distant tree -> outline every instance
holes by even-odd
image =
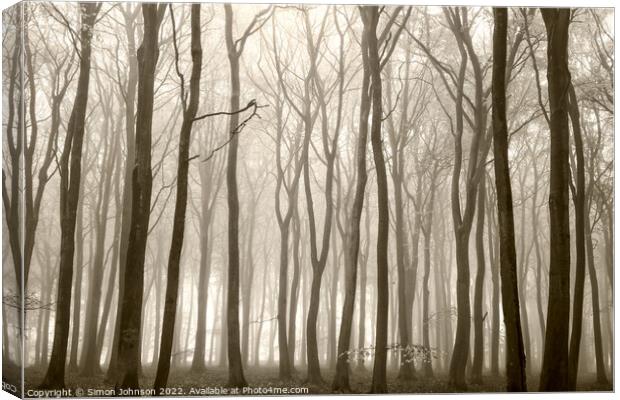
[[[102,131],[106,133],[109,138],[104,140],[102,153],[103,161],[100,174],[100,182],[94,213],[94,227],[95,245],[89,281],[88,299],[85,318],[81,370],[80,375],[89,377],[93,376],[101,371],[99,362],[100,356],[97,345],[99,314],[103,284],[106,233],[108,224],[110,203],[112,199],[112,179],[115,169],[116,154],[120,152],[120,131],[116,131],[113,108],[114,96],[111,89],[104,88],[99,73],[96,77],[98,95],[101,100],[101,109],[105,116],[102,125]]]

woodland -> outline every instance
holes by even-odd
[[[613,390],[613,254],[614,10],[601,8],[522,8],[184,3],[56,2],[23,2],[3,12],[2,276],[3,280],[2,339],[3,381],[18,382],[23,367],[25,389],[97,388],[115,390],[149,388],[166,395],[189,395],[192,388],[305,387],[312,393],[385,393]]]

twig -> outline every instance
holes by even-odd
[[[217,115],[233,115],[247,110],[253,108],[252,113],[230,132],[230,136],[225,142],[221,144],[211,151],[207,157],[202,162],[206,162],[210,160],[216,153],[222,149],[232,141],[235,136],[239,134],[251,119],[255,116],[260,117],[258,114],[258,109],[268,107],[268,105],[260,106],[257,105],[255,100],[251,100],[245,108],[234,112],[221,112],[210,114],[212,115],[207,114],[203,117]]]

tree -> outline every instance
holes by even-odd
[[[294,132],[295,139],[289,145],[289,154],[283,161],[282,149],[285,144],[284,140],[286,129],[283,112],[285,102],[282,97],[283,85],[282,76],[278,74],[278,82],[275,88],[270,86],[269,91],[263,90],[264,92],[271,93],[275,107],[276,125],[275,129],[276,133],[274,140],[276,147],[276,170],[275,209],[276,217],[280,231],[280,256],[277,317],[278,324],[279,376],[281,380],[290,379],[293,363],[292,351],[289,347],[289,340],[287,336],[287,302],[289,251],[289,240],[291,223],[298,207],[298,201],[299,185],[303,164],[298,154],[301,138],[301,132]],[[275,17],[272,17],[272,36],[274,44],[274,56],[278,58],[278,53],[275,49],[276,43]],[[286,195],[286,207],[283,214],[281,203],[281,193],[283,189]],[[289,323],[294,325],[294,313],[289,319]],[[294,257],[294,262],[298,264],[298,258]],[[275,59],[275,63],[279,64],[281,60]],[[293,308],[291,301],[291,313]],[[294,240],[294,245],[298,246]]]
[[[113,260],[118,266],[119,285],[113,338],[110,359],[105,379],[106,382],[116,382],[118,378],[118,352],[120,337],[120,321],[122,313],[125,283],[125,268],[127,259],[132,213],[132,179],[135,161],[135,131],[136,127],[135,118],[136,96],[138,80],[138,63],[135,38],[136,21],[142,7],[136,5],[133,9],[127,3],[127,8],[119,6],[123,15],[125,31],[127,38],[127,57],[128,61],[126,86],[120,90],[124,94],[125,114],[125,141],[127,154],[124,167],[122,200],[121,225],[118,259]]]
[[[214,240],[213,223],[215,218],[216,202],[218,194],[222,186],[224,174],[222,173],[225,159],[222,152],[208,162],[201,163],[199,168],[200,194],[200,208],[196,213],[200,215],[200,254],[198,284],[198,305],[197,309],[196,338],[191,370],[195,372],[202,372],[205,368],[205,355],[207,324],[207,303],[209,292],[209,283],[212,272],[213,246]],[[207,138],[201,137],[203,148],[206,152],[209,148],[214,148],[218,136],[210,134]],[[212,132],[216,129],[214,119],[210,118],[208,122],[207,129]],[[210,94],[214,91],[211,86]]]
[[[151,163],[152,125],[154,97],[154,84],[156,67],[159,56],[159,29],[165,10],[165,5],[143,4],[142,9],[144,24],[143,42],[137,50],[138,66],[138,82],[135,139],[135,164],[132,174],[132,192],[130,229],[127,248],[132,250],[127,252],[124,274],[121,278],[124,282],[124,288],[131,287],[133,290],[124,290],[119,301],[122,305],[119,327],[118,362],[118,372],[115,384],[117,388],[139,389],[140,341],[144,280],[144,263],[151,208],[152,174]]]
[[[566,92],[570,84],[570,75],[568,67],[568,32],[570,21],[570,9],[559,9],[551,8],[541,10],[547,34],[548,43],[547,50],[548,68],[547,73],[550,110],[550,188],[549,196],[550,236],[549,294],[544,352],[539,389],[544,391],[569,390],[568,374],[568,344],[570,304],[570,238],[568,193],[569,189],[569,165],[568,161],[569,147],[568,106]]]
[[[95,235],[95,247],[91,267],[87,307],[85,319],[81,369],[80,376],[93,376],[101,371],[99,362],[100,356],[97,345],[99,314],[101,299],[104,270],[105,243],[111,198],[112,182],[115,166],[116,153],[120,152],[120,132],[115,131],[113,117],[113,102],[114,98],[112,90],[106,91],[103,87],[99,74],[96,74],[99,98],[108,100],[102,101],[101,107],[106,117],[103,122],[102,131],[107,133],[110,137],[109,144],[104,141],[103,160],[101,171],[101,184],[97,199],[94,221]],[[76,286],[82,284],[76,280]]]
[[[579,362],[579,356],[581,344],[586,263],[585,226],[585,177],[584,154],[579,108],[574,88],[570,82],[568,101],[568,111],[572,124],[572,130],[575,148],[576,169],[575,186],[571,180],[570,185],[572,192],[575,211],[575,244],[576,248],[575,279],[573,297],[572,329],[570,335],[568,362],[568,385],[571,390],[576,390],[576,385]]]
[[[238,134],[244,125],[239,123],[239,114],[235,111],[240,109],[240,92],[239,61],[248,37],[262,27],[266,20],[260,20],[271,8],[267,8],[257,13],[241,37],[237,39],[233,39],[233,12],[230,4],[225,4],[224,8],[225,12],[225,38],[230,66],[231,84],[229,132],[230,140],[228,147],[228,158],[226,175],[228,211],[228,260],[229,264],[228,273],[227,308],[227,328],[228,340],[227,344],[229,368],[229,386],[240,387],[246,386],[240,351],[239,322],[239,206],[236,170],[238,145],[239,141]],[[247,105],[255,104],[254,100]]]
[[[61,247],[54,337],[51,357],[46,374],[40,387],[46,389],[59,389],[65,387],[65,368],[69,330],[73,267],[75,243],[76,212],[80,194],[81,165],[90,77],[92,40],[96,18],[102,3],[84,3],[80,5],[81,26],[79,40],[80,49],[79,54],[80,59],[78,81],[75,98],[67,129],[67,135],[61,155],[59,171],[61,179],[60,188]]]
[[[389,296],[388,273],[389,209],[386,167],[384,158],[381,134],[382,106],[381,76],[377,33],[377,28],[379,17],[379,11],[377,6],[362,6],[360,11],[368,48],[368,66],[372,88],[372,112],[371,141],[377,177],[378,203],[379,216],[378,221],[377,246],[377,314],[375,346],[375,357],[371,389],[371,393],[387,393],[386,374],[388,305]]]
[[[199,104],[199,97],[202,62],[201,29],[200,20],[201,4],[192,4],[191,9],[191,49],[192,67],[189,90],[189,102],[187,102],[185,94],[185,79],[179,68],[179,61],[178,46],[176,42],[176,26],[172,3],[169,7],[172,24],[175,53],[175,65],[181,84],[181,97],[183,108],[183,120],[179,136],[179,146],[177,176],[177,187],[171,243],[169,255],[167,281],[159,357],[154,387],[158,392],[166,386],[169,372],[174,329],[175,325],[178,296],[181,254],[183,245],[188,192],[188,177],[190,158],[189,154],[192,130]]]
[[[483,325],[486,314],[483,316],[484,292],[484,279],[486,270],[484,248],[484,229],[486,194],[486,174],[484,171],[481,175],[478,191],[477,207],[476,230],[475,243],[476,241],[477,271],[475,281],[475,288],[473,314],[474,330],[474,341],[473,358],[471,374],[472,383],[478,384],[482,383],[482,371],[484,355],[484,342]]]
[[[495,182],[497,197],[498,223],[500,250],[500,271],[502,302],[506,332],[506,367],[507,391],[527,391],[525,369],[525,358],[521,328],[517,282],[517,275],[516,252],[514,238],[514,223],[508,154],[508,134],[506,118],[506,52],[507,30],[507,8],[494,8],[494,15],[492,97],[493,137]]]
[[[455,105],[456,130],[454,134],[454,146],[455,158],[452,175],[451,188],[451,203],[453,223],[455,227],[457,274],[457,321],[456,336],[450,366],[450,384],[457,389],[466,388],[465,377],[465,372],[469,351],[469,339],[471,326],[470,313],[469,284],[469,254],[468,250],[469,236],[475,210],[474,206],[476,195],[475,181],[476,173],[474,169],[477,163],[478,153],[481,139],[479,134],[475,134],[471,144],[469,164],[467,176],[465,212],[461,211],[459,187],[463,158],[462,138],[463,134],[463,119],[464,113],[463,106],[465,75],[467,67],[468,55],[463,40],[457,40],[458,47],[461,58],[457,82]],[[462,28],[461,11],[444,9],[444,14],[454,32],[460,32]]]
[[[409,79],[411,52],[411,40],[408,40],[405,51],[405,81],[402,90],[405,94],[401,102],[401,108],[399,126],[397,131],[394,121],[395,115],[387,120],[387,130],[389,134],[389,142],[392,153],[392,165],[390,172],[392,177],[394,194],[394,217],[398,287],[398,318],[399,342],[402,348],[400,360],[399,379],[405,382],[414,378],[414,361],[408,352],[411,338],[411,311],[415,289],[415,283],[411,285],[407,278],[411,278],[415,282],[418,262],[419,223],[414,228],[417,239],[413,242],[414,251],[414,274],[410,277],[410,266],[408,250],[406,240],[403,193],[404,180],[405,156],[404,152],[410,139],[408,134],[412,125],[408,119],[409,107],[409,99],[414,96],[410,89],[410,83]],[[391,80],[389,78],[386,82],[386,91],[388,95],[386,101],[386,108],[392,109],[391,99],[393,90]],[[416,103],[423,101],[422,95],[417,97]],[[386,72],[389,76],[393,75],[390,67]],[[414,207],[419,207],[414,200]],[[418,217],[415,222],[421,222]],[[416,211],[416,217],[420,215]]]
[[[430,329],[429,308],[430,298],[429,285],[431,265],[431,240],[433,224],[433,215],[435,207],[435,201],[438,182],[437,182],[440,169],[439,160],[434,160],[430,175],[430,185],[424,220],[424,224],[421,228],[424,236],[424,265],[423,284],[422,288],[423,298],[422,325],[423,345],[426,350],[431,351],[430,340]],[[423,370],[426,378],[433,378],[434,374],[433,372],[432,355],[423,360],[424,365]],[[434,134],[437,133],[435,129]]]
[[[334,391],[350,391],[349,374],[349,363],[348,352],[350,345],[357,279],[357,268],[360,243],[360,225],[364,202],[367,174],[366,160],[367,154],[367,141],[371,101],[370,80],[370,67],[369,62],[367,29],[366,24],[361,39],[362,66],[363,70],[362,83],[360,94],[360,108],[358,133],[355,157],[356,161],[356,185],[350,220],[348,246],[345,250],[348,254],[345,275],[345,296],[342,314],[342,319],[338,342],[336,371],[332,387]],[[359,317],[362,321],[365,317],[362,309]],[[365,302],[365,297],[360,300]],[[359,326],[364,326],[361,321]],[[363,335],[363,331],[358,334]]]

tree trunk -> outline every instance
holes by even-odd
[[[128,7],[127,11],[123,10],[123,14],[127,39],[127,54],[128,62],[127,83],[125,99],[125,111],[126,155],[123,183],[121,222],[121,231],[119,241],[119,258],[112,261],[118,264],[119,289],[118,294],[112,346],[109,364],[104,382],[109,383],[115,383],[118,378],[118,352],[120,336],[120,326],[123,304],[125,281],[125,269],[127,258],[132,215],[132,179],[135,161],[135,104],[138,79],[138,64],[135,39],[135,22],[141,7],[137,4],[133,10]]]
[[[246,240],[246,251],[245,268],[242,269],[242,275],[244,278],[242,282],[242,289],[243,293],[242,300],[242,313],[243,323],[241,331],[241,348],[243,364],[248,363],[250,353],[249,348],[250,341],[249,337],[250,331],[250,326],[249,322],[251,309],[254,272],[255,267],[254,262],[253,250],[254,246],[254,236],[256,216],[256,210],[259,206],[261,191],[255,196],[251,186],[251,197],[252,201],[249,206],[251,210],[248,217],[249,223],[246,227],[248,237]]]
[[[299,218],[297,205],[295,205],[293,219],[293,276],[291,286],[291,298],[289,307],[288,332],[288,342],[289,364],[292,371],[295,371],[294,365],[295,361],[296,335],[297,319],[297,311],[300,288],[301,273],[301,256],[300,252],[301,232],[301,223]]]
[[[542,251],[540,247],[540,240],[538,231],[539,227],[538,204],[537,198],[538,190],[539,174],[536,163],[533,163],[534,173],[534,187],[532,197],[532,234],[534,242],[536,261],[536,298],[538,321],[541,337],[541,346],[539,354],[539,362],[542,366],[542,352],[544,348],[545,330],[545,322],[543,306],[542,282],[543,268]]]
[[[91,42],[95,22],[101,3],[88,3],[81,6],[80,54],[79,73],[75,99],[67,129],[67,135],[60,161],[61,184],[60,189],[61,250],[56,307],[56,315],[52,353],[47,372],[40,387],[44,389],[60,389],[65,387],[65,369],[70,316],[73,268],[75,242],[76,214],[80,193],[82,151],[89,87],[91,63]]]
[[[286,308],[287,304],[288,276],[288,258],[289,236],[289,229],[290,217],[280,225],[280,263],[278,301],[278,338],[279,360],[279,380],[289,380],[291,377],[290,356],[288,347],[287,334]]]
[[[379,11],[377,6],[366,6],[360,9],[368,47],[368,66],[370,73],[372,85],[372,116],[371,141],[377,177],[378,209],[377,256],[377,278],[378,294],[377,292],[375,355],[373,374],[370,393],[387,393],[386,370],[388,330],[389,296],[388,268],[389,206],[386,168],[381,135],[382,103],[381,76],[378,43],[376,30],[379,18]]]
[[[138,64],[138,84],[135,141],[135,165],[132,175],[132,194],[130,230],[127,247],[132,250],[127,252],[123,279],[125,287],[131,287],[133,290],[123,290],[119,335],[117,375],[115,384],[116,388],[139,389],[139,371],[141,364],[140,344],[141,340],[142,305],[144,284],[144,262],[150,215],[152,181],[151,160],[152,121],[153,113],[155,72],[159,53],[159,29],[165,8],[154,4],[142,4],[144,24],[143,42],[137,52]]]
[[[122,203],[120,186],[121,164],[122,155],[119,144],[116,153],[116,167],[114,175],[115,208],[117,217],[115,219],[113,233],[111,264],[104,303],[101,320],[99,325],[96,344],[97,352],[99,356],[98,362],[101,363],[101,359],[103,347],[103,343],[107,333],[107,326],[111,310],[113,297],[115,292],[115,285],[117,273],[117,260],[119,256],[120,244],[118,239],[121,231],[122,220],[118,216],[121,211]],[[117,129],[116,140],[120,140],[120,128]],[[121,126],[122,119],[118,117],[118,125]]]
[[[206,369],[205,360],[205,354],[207,327],[207,313],[209,286],[212,268],[213,243],[212,224],[215,215],[216,199],[221,186],[221,163],[218,162],[217,167],[212,163],[204,163],[200,167],[200,191],[201,195],[200,234],[200,260],[199,264],[197,320],[194,351],[191,370],[198,373],[202,372]],[[213,129],[213,119],[209,119],[210,129]],[[215,334],[213,329],[211,335],[213,341]],[[217,321],[214,317],[214,326]]]
[[[237,133],[239,122],[239,115],[234,111],[239,110],[240,94],[239,60],[241,52],[237,49],[237,45],[233,38],[233,13],[231,4],[224,5],[225,13],[225,29],[226,43],[230,68],[231,83],[230,112],[233,113],[230,117],[228,129],[230,136],[230,142],[228,146],[228,156],[226,176],[228,212],[228,283],[227,298],[227,347],[229,367],[229,373],[228,384],[233,387],[242,387],[247,385],[244,375],[240,350],[239,297],[239,204],[236,171],[237,167],[237,156],[239,139]]]
[[[456,289],[457,301],[457,321],[456,332],[449,372],[449,385],[458,390],[466,389],[465,374],[469,358],[471,327],[469,241],[475,208],[476,188],[473,178],[476,173],[476,162],[479,150],[480,137],[481,131],[474,132],[470,150],[469,168],[467,172],[465,214],[461,211],[460,188],[460,177],[462,169],[463,157],[462,139],[464,130],[463,123],[464,110],[463,105],[465,76],[467,68],[468,56],[463,41],[458,33],[462,24],[460,11],[453,11],[445,10],[446,16],[456,37],[461,58],[457,82],[457,91],[455,103],[456,130],[454,136],[454,148],[455,160],[451,180],[451,207],[455,238],[455,252],[457,271]],[[477,89],[476,98],[478,104],[479,94]]]
[[[329,304],[329,308],[327,314],[327,343],[326,362],[330,369],[334,369],[338,357],[337,350],[336,327],[337,302],[338,290],[338,285],[340,258],[340,252],[337,247],[336,224],[333,224],[332,243],[332,268],[330,285]],[[345,238],[343,236],[343,249],[347,246]],[[347,262],[345,259],[344,263],[346,266]]]
[[[498,242],[497,227],[492,211],[496,206],[495,204],[491,205],[490,197],[487,202],[488,214],[487,232],[489,255],[489,259],[491,271],[492,287],[492,300],[491,339],[490,343],[491,373],[494,376],[499,376],[499,356],[500,334],[500,317],[499,308],[501,307],[500,300],[500,266],[498,261],[499,253],[497,243]]]
[[[76,232],[78,232],[76,247],[76,257],[75,255],[76,271],[75,277],[73,285],[75,292],[73,300],[73,316],[72,321],[71,348],[69,360],[69,371],[76,371],[78,368],[78,355],[81,309],[82,278],[84,267],[84,254],[83,247],[85,236],[83,226],[83,197],[78,202],[78,208],[76,218]]]
[[[485,316],[483,316],[484,296],[485,259],[484,248],[484,229],[486,190],[486,171],[481,171],[481,175],[478,190],[478,195],[476,235],[477,272],[475,281],[473,319],[474,317],[474,339],[473,360],[471,374],[472,383],[478,384],[482,384],[482,372],[484,357],[484,341],[483,324]]]
[[[600,310],[599,300],[598,283],[594,259],[594,248],[592,238],[589,214],[586,211],[585,220],[585,224],[586,230],[585,234],[588,263],[588,273],[591,286],[592,309],[593,317],[593,330],[595,350],[596,371],[597,383],[603,385],[607,385],[608,381],[605,369],[601,331]]]
[[[585,231],[585,179],[584,152],[580,121],[580,113],[574,88],[571,83],[568,92],[568,111],[571,121],[575,148],[576,168],[576,184],[573,193],[575,212],[575,244],[576,248],[575,277],[573,296],[572,329],[570,336],[568,366],[568,385],[571,390],[576,390],[577,377],[579,368],[579,357],[581,345],[585,275],[586,266]]]
[[[365,226],[366,239],[363,252],[360,256],[360,291],[358,331],[358,350],[365,348],[366,338],[366,326],[365,322],[366,316],[367,288],[367,265],[370,245],[370,220],[369,213],[366,211]],[[366,370],[364,365],[365,361],[365,357],[358,357],[357,370],[362,372]],[[366,208],[368,211],[368,206]]]
[[[183,98],[184,109],[183,120],[180,132],[177,175],[176,200],[173,223],[171,244],[168,263],[167,281],[158,365],[154,385],[157,394],[166,387],[169,373],[173,336],[175,326],[179,285],[180,264],[183,245],[188,192],[188,184],[189,156],[192,129],[199,103],[202,56],[200,16],[200,4],[192,4],[191,9],[191,48],[192,68],[189,91],[189,102],[186,106]],[[170,4],[170,14],[173,21],[173,29],[176,29],[174,22],[173,6]],[[174,39],[176,41],[176,31],[173,31]],[[180,95],[184,96],[184,87]],[[178,54],[176,54],[176,62],[178,62]]]
[[[335,392],[350,392],[349,373],[349,361],[348,352],[350,345],[357,280],[357,268],[360,243],[360,225],[364,202],[365,190],[367,180],[366,163],[366,156],[368,129],[368,122],[370,111],[371,100],[369,92],[370,84],[370,66],[369,62],[367,30],[366,25],[361,40],[361,46],[363,73],[361,92],[359,127],[359,134],[356,149],[356,188],[351,213],[348,245],[345,249],[348,254],[345,275],[345,292],[340,331],[338,341],[336,371],[332,387]],[[366,272],[364,267],[362,279],[362,295],[360,306],[359,339],[360,343],[359,348],[363,347],[364,333]]]
[[[508,134],[506,118],[506,52],[507,30],[507,8],[494,8],[494,17],[493,51],[492,98],[494,160],[495,179],[497,198],[498,221],[500,248],[500,270],[503,312],[506,335],[506,375],[508,391],[526,391],[525,355],[524,351],[520,320],[516,253],[514,235],[514,222],[508,153]]]
[[[322,36],[322,32],[316,45],[311,35],[307,35],[307,46],[310,57],[311,69],[304,83],[304,101],[302,117],[304,122],[304,137],[302,153],[304,186],[309,224],[312,273],[312,280],[306,326],[307,379],[308,383],[318,384],[323,383],[319,360],[317,337],[317,321],[320,304],[320,293],[323,274],[329,253],[333,214],[334,208],[333,204],[332,191],[334,179],[334,166],[337,153],[337,147],[342,109],[343,83],[343,77],[339,73],[338,98],[338,106],[335,132],[333,137],[329,138],[327,105],[322,80],[317,76],[318,72],[317,63],[318,53],[317,46]],[[311,109],[313,100],[309,97],[312,87],[318,92],[317,98],[321,115],[321,132],[324,150],[324,155],[327,161],[324,186],[325,210],[321,248],[319,253],[315,214],[315,207],[311,189],[309,151],[313,132],[314,117]],[[304,13],[304,20],[306,29],[312,29],[307,9]]]
[[[570,389],[568,378],[568,341],[570,313],[570,241],[568,185],[569,177],[569,134],[566,92],[570,83],[570,75],[568,67],[568,33],[571,9],[541,9],[547,33],[548,45],[547,49],[548,67],[547,74],[550,109],[550,181],[549,202],[550,224],[550,261],[549,292],[545,344],[539,391],[562,391]]]
[[[112,115],[112,103],[102,105],[109,115],[104,119],[103,132],[112,137],[111,143],[104,143],[103,158],[103,163],[100,192],[94,217],[95,223],[95,248],[89,286],[88,300],[85,319],[81,371],[80,376],[91,377],[101,372],[100,359],[97,343],[99,315],[105,264],[105,243],[108,221],[108,212],[111,198],[112,180],[114,173],[116,153],[120,152],[120,144],[117,139],[119,135],[115,134],[110,119]]]
[[[426,378],[430,378],[434,377],[432,359],[432,352],[430,344],[430,331],[429,308],[430,298],[429,286],[431,263],[431,239],[433,223],[433,215],[435,204],[436,181],[438,172],[436,164],[433,170],[430,185],[430,192],[428,200],[427,209],[425,213],[425,225],[423,230],[424,240],[424,270],[422,291],[423,295],[422,316],[422,328],[423,344],[425,351],[428,351],[428,356],[423,359],[423,370]],[[436,345],[439,346],[439,340]]]

